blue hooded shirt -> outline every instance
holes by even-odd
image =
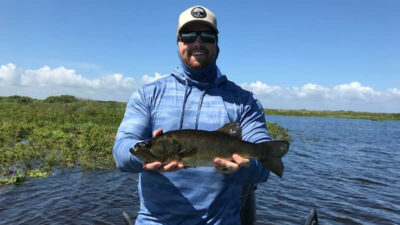
[[[190,225],[201,224],[222,224],[239,225],[242,188],[244,184],[255,184],[267,181],[269,174],[269,170],[256,160],[252,160],[249,168],[241,168],[233,174],[222,174],[216,171],[214,167],[200,167],[183,169],[173,172],[166,172],[162,173],[143,170],[143,162],[128,151],[138,142],[151,138],[154,130],[162,128],[164,132],[181,129],[215,130],[230,122],[237,122],[242,129],[242,140],[257,143],[271,140],[265,122],[263,107],[254,97],[252,93],[242,89],[222,75],[215,63],[200,71],[192,71],[184,63],[168,76],[141,87],[129,99],[124,117],[116,135],[113,153],[117,166],[122,171],[140,173],[138,187],[140,199],[140,208],[135,224],[186,224]]]

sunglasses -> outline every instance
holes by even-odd
[[[202,31],[194,31],[192,32],[185,32],[179,33],[178,40],[179,41],[181,41],[185,43],[191,43],[195,41],[197,37],[199,35],[203,43],[215,43],[217,39],[217,35],[216,34],[212,32]]]

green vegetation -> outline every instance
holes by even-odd
[[[102,169],[109,169],[114,168],[115,164],[112,158],[112,153],[113,140],[125,109],[125,104],[114,102],[106,102],[79,100],[72,96],[66,96],[50,97],[44,100],[37,100],[26,97],[12,96],[10,97],[0,97],[0,183],[6,184],[23,182],[26,177],[46,177],[56,168],[65,168],[79,166],[83,168]]]
[[[27,97],[16,96],[0,97],[0,184],[22,183],[27,177],[46,177],[56,169],[72,168],[76,166],[93,169],[112,169],[116,166],[112,156],[112,148],[116,132],[125,112],[126,103],[83,100],[77,99],[73,96],[64,95],[50,97],[44,100],[38,100]],[[276,124],[268,124],[272,136],[281,139],[289,139],[287,132]]]
[[[343,118],[356,119],[365,119],[378,121],[385,120],[400,120],[400,113],[373,113],[365,112],[343,111],[322,111],[300,110],[291,110],[271,109],[265,109],[265,114],[272,115],[296,116],[319,117]]]
[[[276,123],[273,123],[267,122],[267,127],[270,134],[274,139],[290,141],[290,137],[288,129],[286,129],[280,126]]]

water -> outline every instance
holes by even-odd
[[[400,122],[389,121],[379,122],[364,120],[324,118],[297,117],[267,116],[268,121],[276,122],[284,127],[288,128],[293,140],[290,151],[284,159],[286,169],[283,180],[271,175],[267,183],[260,185],[257,196],[259,211],[259,224],[300,224],[304,223],[303,215],[307,214],[311,207],[317,206],[319,219],[322,224],[399,224],[400,218]]]
[[[268,121],[277,123],[289,129],[293,139],[289,152],[284,158],[285,172],[282,180],[272,174],[267,183],[259,185],[257,191],[257,217],[259,225],[280,224],[303,224],[312,206],[317,207],[320,224],[400,224],[400,122],[390,121],[379,122],[364,120],[301,117],[267,116]],[[59,173],[47,179],[31,179],[22,185],[12,185],[0,190],[0,224],[124,224],[121,214],[124,209],[131,215],[138,210],[137,175],[127,174],[116,171],[83,171],[75,170]]]

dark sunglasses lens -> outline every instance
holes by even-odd
[[[196,32],[191,32],[187,33],[182,33],[180,34],[181,40],[181,41],[185,43],[189,43],[194,42],[197,36]]]
[[[216,39],[216,35],[214,33],[202,32],[200,33],[201,37],[201,40],[205,43],[214,43]]]
[[[195,41],[197,37],[197,35],[200,35],[202,42],[207,43],[213,43],[216,41],[217,37],[215,33],[205,32],[188,32],[186,33],[180,33],[180,41],[184,42],[185,43],[191,43]]]

